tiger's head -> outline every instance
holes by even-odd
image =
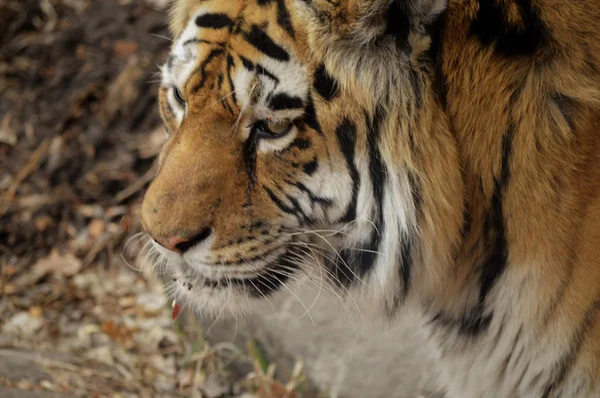
[[[166,263],[176,285],[176,296],[202,310],[237,310],[284,288],[304,275],[347,287],[357,281],[383,285],[387,304],[398,302],[403,285],[406,289],[418,273],[411,268],[411,261],[424,254],[414,245],[419,215],[432,197],[440,193],[421,189],[421,180],[429,177],[419,169],[425,161],[430,169],[453,170],[456,153],[446,151],[450,137],[437,126],[435,113],[428,110],[431,38],[437,18],[444,9],[445,0],[398,1],[322,0],[179,0],[172,11],[173,47],[163,69],[159,95],[160,109],[168,137],[159,158],[158,171],[145,196],[141,212],[142,225]],[[461,195],[449,188],[459,178],[450,172],[441,172],[438,187],[446,197]],[[435,152],[434,156],[420,159],[414,153]],[[425,137],[418,137],[425,123],[435,126],[426,128]],[[419,142],[430,140],[426,147]]]

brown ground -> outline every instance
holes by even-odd
[[[153,174],[153,162],[164,137],[156,109],[156,65],[163,61],[169,44],[164,11],[157,10],[162,1],[107,0],[1,0],[0,13],[0,397],[129,396],[180,396],[233,397],[248,392],[264,397],[283,397],[284,392],[264,393],[264,386],[283,387],[266,375],[267,361],[252,340],[244,350],[228,342],[209,346],[193,319],[171,323],[162,284],[148,272],[129,269],[125,262],[136,263],[126,255],[122,257],[124,242],[139,230],[137,213],[142,194]],[[135,241],[129,245],[133,252],[140,249]]]

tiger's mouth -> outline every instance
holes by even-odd
[[[190,281],[195,280],[206,288],[219,290],[226,289],[236,289],[245,291],[250,295],[256,297],[264,297],[274,292],[292,276],[292,273],[298,269],[297,263],[292,259],[293,255],[286,251],[283,255],[279,256],[277,260],[263,267],[258,271],[240,271],[209,276],[191,268],[184,261],[184,271],[174,278],[174,282],[180,281],[183,287],[190,291],[195,286]]]
[[[182,258],[176,262],[169,262],[168,266],[171,272],[171,279],[167,287],[167,291],[184,310],[189,307],[196,312],[226,314],[235,314],[251,309],[250,303],[254,300],[263,300],[283,289],[289,289],[288,284],[292,281],[297,280],[301,270],[301,253],[296,249],[287,246],[282,248],[278,255],[258,267],[253,264],[247,264],[243,269],[229,266],[229,270],[212,270],[213,265],[200,266],[196,263],[190,264]]]

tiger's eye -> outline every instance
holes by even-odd
[[[268,123],[267,122],[266,127],[271,134],[276,135],[281,135],[287,132],[290,128],[291,127],[291,123],[287,121],[283,122],[275,123]]]
[[[179,104],[184,105],[186,104],[186,102],[182,95],[180,91],[177,87],[173,87],[174,95],[174,97]]]

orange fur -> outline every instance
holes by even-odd
[[[336,132],[345,121],[356,127],[356,162],[362,179],[373,179],[370,128],[378,119],[381,138],[376,144],[387,182],[397,177],[401,187],[410,178],[412,185],[396,198],[419,197],[414,203],[395,203],[407,226],[397,239],[410,241],[413,267],[408,280],[389,270],[390,289],[381,281],[383,300],[388,311],[406,298],[420,307],[439,344],[442,360],[476,357],[495,342],[514,341],[513,348],[522,345],[528,359],[525,378],[511,387],[510,366],[521,366],[509,350],[497,370],[496,396],[567,396],[570,392],[592,397],[600,393],[600,87],[600,1],[518,0],[454,0],[446,1],[285,0],[294,37],[280,25],[278,0],[262,6],[254,0],[203,1],[181,0],[174,3],[171,26],[175,37],[180,37],[199,8],[226,14],[236,23],[231,30],[201,30],[202,40],[223,42],[225,51],[203,66],[211,47],[199,44],[198,69],[181,88],[188,105],[181,122],[167,104],[168,85],[160,89],[161,112],[171,134],[160,157],[160,170],[148,191],[142,209],[142,222],[148,232],[159,240],[173,236],[192,236],[208,226],[217,232],[215,247],[208,256],[214,261],[235,264],[249,257],[266,255],[280,236],[285,217],[266,191],[255,189],[247,170],[244,126],[255,121],[249,111],[259,100],[253,97],[246,106],[232,99],[233,84],[227,80],[228,51],[259,64],[265,55],[242,37],[252,24],[260,27],[302,67],[297,79],[311,86],[322,64],[338,83],[335,101],[311,91],[320,130],[300,123],[296,137],[311,141],[310,149],[270,153],[257,151],[256,182],[267,181],[278,196],[285,197],[284,181],[305,181],[299,166],[315,159],[342,183],[348,180],[344,149],[336,141]],[[406,31],[386,24],[386,16],[395,6],[412,24]],[[477,397],[477,388],[462,390],[450,381],[450,369],[445,381],[451,394]],[[234,80],[244,67],[236,59],[229,76]],[[497,32],[486,18],[497,18],[502,26]],[[535,365],[542,376],[525,381]],[[439,17],[442,22],[439,33],[432,28]],[[195,94],[190,91],[204,79],[205,83]],[[254,87],[260,92],[262,82],[256,77]],[[323,179],[318,185],[323,189],[331,180]],[[323,221],[324,228],[340,228]],[[548,355],[545,369],[539,363]]]

